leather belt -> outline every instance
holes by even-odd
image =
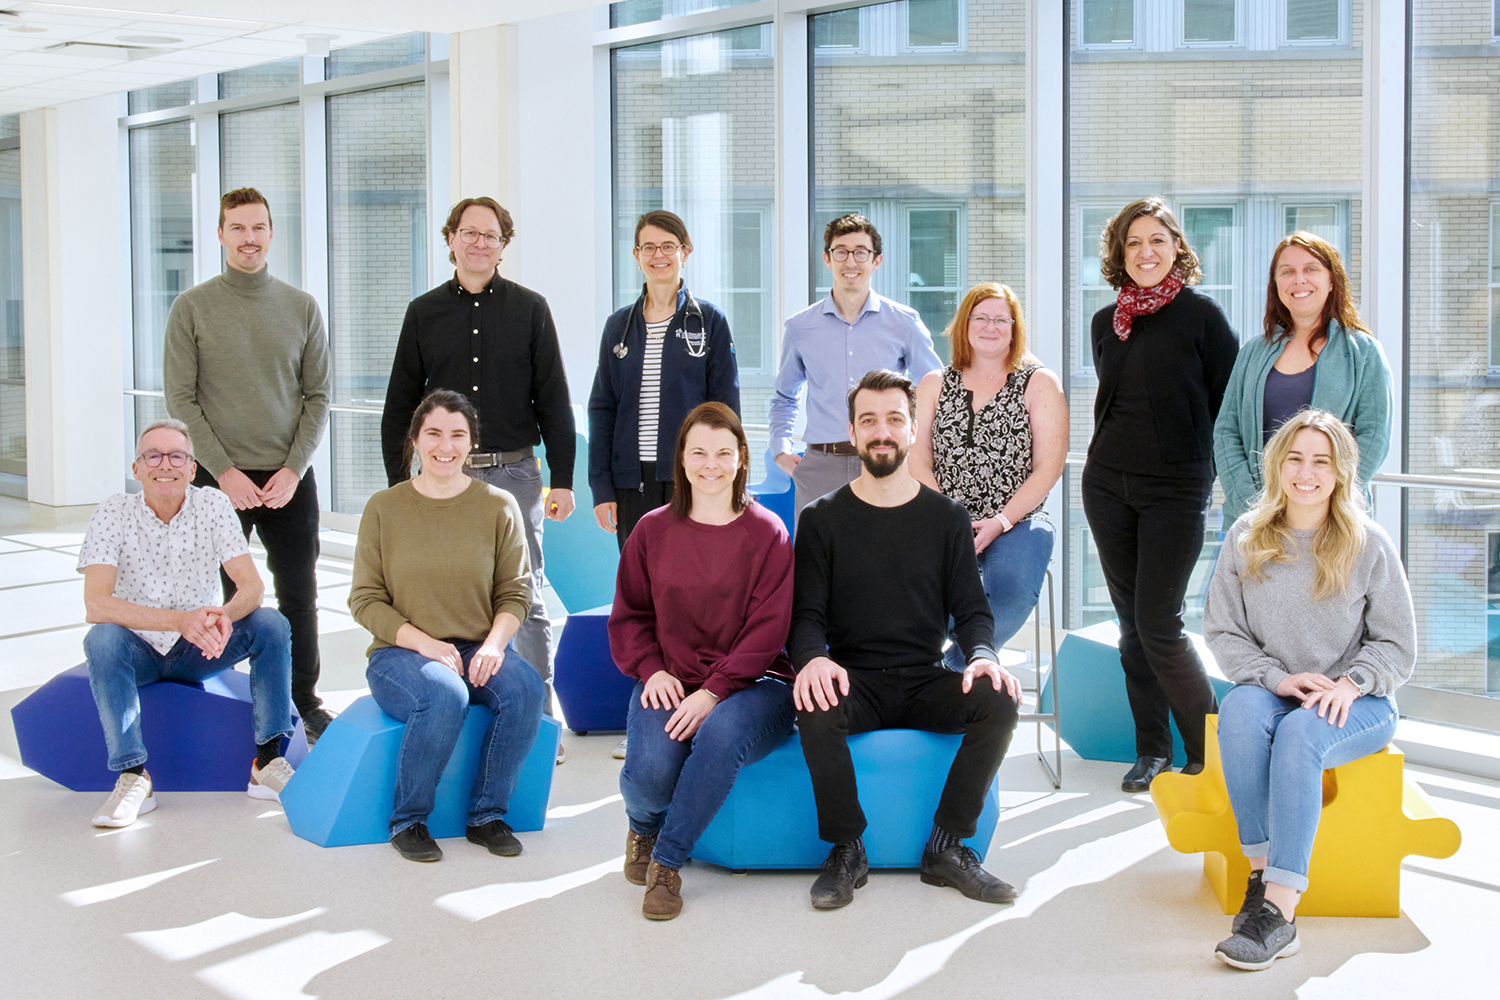
[[[507,466],[533,457],[534,452],[531,445],[520,449],[500,452],[471,452],[465,459],[465,465],[474,469],[492,468],[498,466]]]
[[[858,454],[856,447],[847,441],[842,442],[820,443],[807,443],[806,450],[842,456],[854,456]]]

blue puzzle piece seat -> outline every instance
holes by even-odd
[[[553,683],[568,727],[577,734],[596,730],[623,731],[626,726],[628,703],[635,681],[619,671],[610,653],[607,626],[611,605],[605,605],[570,615],[559,639],[554,665]]]
[[[1058,651],[1058,697],[1067,708],[1061,719],[1062,738],[1084,759],[1133,763],[1136,759],[1135,730],[1118,649],[1119,633],[1118,622],[1112,619],[1067,634]],[[1216,697],[1222,698],[1234,685],[1222,675],[1202,636],[1188,633],[1205,666]],[[1172,724],[1175,766],[1181,767],[1187,762],[1175,720]],[[1051,685],[1044,687],[1040,712],[1051,712]]]
[[[228,669],[199,683],[159,682],[139,687],[142,735],[148,754],[147,766],[156,791],[233,791],[245,789],[256,752],[249,674]],[[23,764],[73,791],[112,791],[118,775],[107,767],[108,755],[102,727],[89,684],[87,664],[81,664],[53,678],[11,709]],[[302,728],[293,716],[297,733]]]
[[[293,833],[323,847],[387,842],[394,799],[397,760],[405,726],[382,712],[373,697],[364,696],[335,718],[282,793],[281,801]],[[487,708],[471,704],[459,740],[438,784],[434,809],[426,824],[434,838],[463,837],[482,738],[493,715]],[[544,715],[537,740],[524,760],[505,820],[515,831],[534,831],[543,828],[555,764],[560,724]]]
[[[600,528],[593,516],[590,495],[583,484],[588,482],[588,444],[584,434],[578,433],[573,481],[580,486],[575,498],[579,509],[565,521],[548,521],[543,532],[544,571],[548,582],[569,613],[613,602],[619,553],[616,537]],[[545,461],[545,448],[537,448],[539,455]],[[588,426],[585,419],[578,426]]]
[[[798,734],[794,732],[783,744],[760,761],[742,769],[728,798],[689,856],[735,870],[778,868],[817,869],[826,858],[830,845],[819,839],[815,801]],[[941,792],[962,737],[902,729],[888,729],[852,736],[848,741],[856,772],[860,801],[869,824],[863,836],[870,866],[878,868],[913,868],[918,867]],[[976,834],[965,842],[982,857],[988,849],[999,817],[998,779],[987,792]]]

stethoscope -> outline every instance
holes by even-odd
[[[706,334],[704,318],[701,308],[692,293],[684,287],[685,303],[685,316],[683,328],[679,331],[683,336],[689,356],[695,358],[704,357],[706,352]],[[623,360],[629,351],[626,341],[635,315],[645,298],[644,288],[642,297],[633,304],[632,309],[623,327],[620,342],[611,349],[617,358]],[[690,328],[690,320],[696,316],[699,328],[695,335]]]

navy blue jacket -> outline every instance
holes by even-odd
[[[636,303],[613,313],[604,325],[597,370],[589,401],[589,482],[595,506],[614,501],[616,490],[640,487],[639,404],[646,334],[643,315],[645,292]],[[714,305],[699,298],[706,337],[703,357],[691,357],[684,334],[687,317],[685,283],[678,288],[677,310],[671,321],[662,351],[656,469],[658,481],[670,481],[673,477],[672,459],[680,426],[692,408],[706,401],[721,401],[740,414],[737,362],[726,316]],[[627,351],[623,360],[614,354],[623,334]]]

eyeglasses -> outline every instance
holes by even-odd
[[[641,255],[649,258],[654,256],[659,252],[669,257],[675,255],[684,245],[668,242],[660,244],[654,244],[650,243],[639,245],[635,248]]]
[[[499,248],[507,242],[501,235],[493,232],[482,232],[466,228],[456,231],[462,243],[472,245],[482,241],[487,248]]]
[[[851,257],[858,263],[868,262],[874,255],[871,249],[861,247],[853,249],[838,247],[829,251],[829,255],[834,261],[844,262]]]
[[[970,324],[982,327],[988,326],[990,327],[1001,328],[1013,325],[1015,319],[1008,317],[993,317],[976,314],[971,313],[969,317]]]
[[[143,461],[151,468],[161,467],[163,459],[167,459],[173,468],[183,468],[195,459],[189,453],[178,451],[167,453],[152,450],[141,453],[136,459]]]

